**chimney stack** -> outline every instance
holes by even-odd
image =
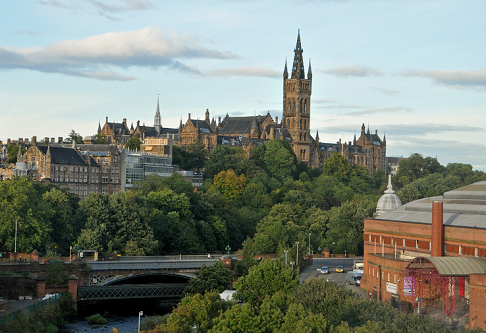
[[[280,124],[278,122],[278,116],[276,116],[275,120],[276,118],[275,122],[276,124]]]
[[[444,239],[443,216],[443,202],[439,201],[434,201],[432,204],[432,221],[431,240],[432,244],[431,245],[431,257],[442,257],[444,252],[444,246],[443,248]]]

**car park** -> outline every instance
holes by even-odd
[[[325,266],[324,266],[320,268],[319,267],[319,272],[322,274],[329,274],[329,268]]]

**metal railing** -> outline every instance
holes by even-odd
[[[40,309],[46,306],[47,305],[57,302],[58,299],[62,296],[67,294],[69,292],[65,291],[54,295],[54,296],[44,300],[35,301],[34,303],[21,309],[20,309],[8,314],[4,314],[4,315],[0,317],[0,324],[10,319],[12,319],[16,317],[21,313],[25,311],[26,312],[33,313],[36,309]]]
[[[207,260],[191,261],[180,260],[162,261],[148,261],[136,262],[132,261],[120,262],[92,262],[89,264],[92,271],[101,271],[124,270],[163,270],[186,269],[200,269],[203,265],[210,266],[214,265],[218,260]]]
[[[146,298],[170,298],[181,297],[188,284],[153,284],[149,285],[130,285],[108,286],[86,287],[78,287],[78,291],[77,300],[98,300],[121,299]]]
[[[202,255],[186,255],[178,254],[180,255],[157,256],[122,256],[118,257],[119,261],[155,261],[176,260],[219,260],[224,254]]]

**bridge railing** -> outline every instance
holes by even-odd
[[[108,286],[84,287],[78,287],[78,300],[97,300],[120,299],[147,298],[164,298],[181,297],[188,284],[153,284],[149,285],[130,285]]]
[[[224,254],[201,255],[183,255],[179,255],[159,256],[122,256],[118,257],[119,261],[152,261],[179,260],[219,260]]]
[[[178,260],[154,261],[148,261],[136,262],[132,261],[120,262],[92,262],[89,264],[92,271],[99,271],[122,270],[166,270],[189,269],[200,269],[203,265],[210,266],[214,265],[218,260],[207,260],[190,261]]]

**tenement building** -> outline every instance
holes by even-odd
[[[390,184],[383,198],[378,204],[376,217],[364,219],[364,275],[361,281],[361,287],[367,289],[368,297],[379,301],[386,302],[403,311],[414,311],[442,320],[451,325],[486,328],[486,313],[483,308],[486,303],[486,182],[483,181],[447,192],[442,196],[420,199],[403,205],[394,199]]]

